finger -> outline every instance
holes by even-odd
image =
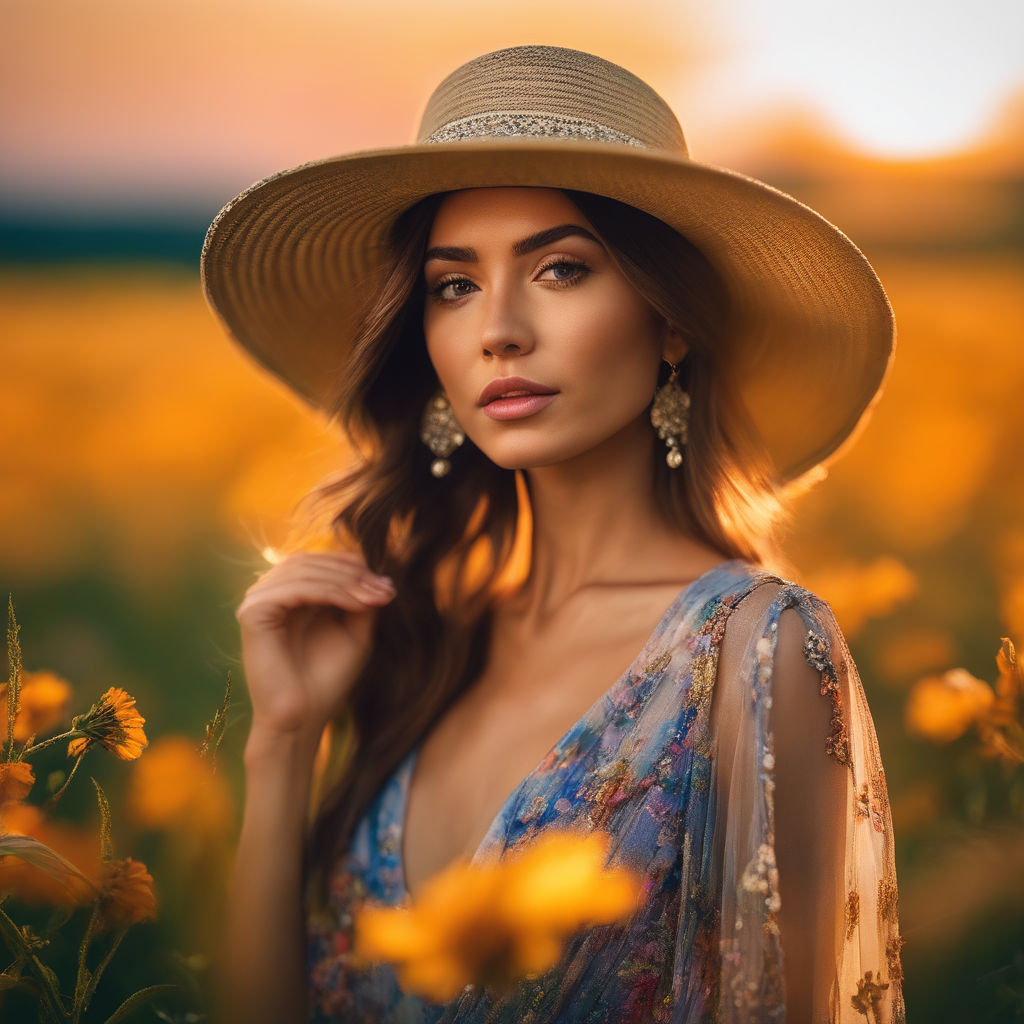
[[[269,570],[256,581],[257,585],[268,579],[276,580],[282,578],[332,578],[384,582],[386,586],[391,582],[388,578],[375,573],[368,569],[363,562],[353,562],[348,560],[313,558],[300,558],[283,562]]]
[[[255,625],[280,625],[290,611],[308,605],[323,605],[336,607],[348,612],[362,612],[387,603],[394,598],[394,593],[377,588],[362,588],[351,586],[341,586],[337,582],[311,581],[307,580],[299,582],[291,581],[274,584],[249,592],[236,610],[236,617],[239,622]]]
[[[309,563],[313,562],[332,563],[344,563],[363,567],[367,567],[366,559],[361,552],[352,551],[338,552],[314,552],[300,551],[292,554],[283,559],[278,565],[284,565],[290,563]]]

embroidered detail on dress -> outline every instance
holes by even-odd
[[[889,918],[895,916],[898,900],[898,893],[896,881],[893,877],[886,875],[879,879],[877,900],[878,912],[881,918]]]
[[[836,671],[832,662],[829,642],[827,636],[809,629],[803,647],[805,657],[809,664],[821,674],[820,692],[822,696],[827,696],[831,699],[832,709],[829,734],[826,740],[825,752],[843,766],[851,766],[850,749]]]
[[[606,827],[619,804],[626,799],[635,784],[635,775],[629,761],[623,757],[610,764],[595,776],[595,780],[601,783],[590,798],[591,806],[589,817],[592,828],[602,829]]]
[[[765,932],[769,934],[778,934],[778,929],[775,917],[781,905],[778,889],[778,874],[773,847],[767,843],[759,844],[757,855],[745,868],[741,880],[742,888],[748,892],[758,892],[764,895],[764,904],[766,908]]]
[[[851,941],[859,921],[859,893],[855,890],[851,890],[848,895],[846,906],[846,941]]]
[[[889,940],[886,947],[886,958],[891,980],[895,982],[901,982],[903,979],[903,973],[901,959],[901,947],[905,945],[905,941],[901,936],[895,935]]]
[[[884,833],[884,821],[890,818],[890,810],[886,783],[883,769],[879,766],[874,773],[872,779],[875,803],[873,823],[876,831]]]
[[[668,651],[664,651],[650,662],[642,671],[643,676],[653,675],[661,672],[668,666],[672,659],[672,654]]]
[[[538,796],[533,799],[528,809],[519,816],[519,821],[524,824],[529,824],[541,818],[547,809],[548,805],[548,800],[542,796]]]
[[[865,781],[856,797],[855,808],[856,820],[860,820],[866,818],[870,815],[871,805],[867,783]]]
[[[728,601],[717,601],[711,608],[697,635],[698,642],[702,650],[693,657],[691,664],[691,682],[684,699],[684,707],[695,709],[697,713],[696,727],[702,736],[708,733],[711,703],[717,676],[721,642],[733,607]]]
[[[889,983],[878,980],[873,980],[873,971],[869,969],[857,983],[857,991],[851,998],[853,1008],[866,1017],[878,1024],[882,1023],[881,1008],[881,1002],[884,990],[889,987]]]

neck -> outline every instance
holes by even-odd
[[[561,605],[575,593],[592,585],[637,584],[672,581],[686,574],[686,557],[707,559],[707,549],[689,533],[669,523],[656,506],[653,484],[653,449],[658,442],[645,420],[639,419],[605,443],[568,462],[527,470],[533,526],[530,574],[519,596],[538,614]]]

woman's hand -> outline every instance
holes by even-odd
[[[241,628],[243,662],[253,709],[252,737],[308,736],[314,743],[328,721],[340,711],[349,690],[368,659],[377,610],[396,596],[392,582],[369,571],[362,556],[356,553],[296,553],[271,568],[248,589],[235,614]]]

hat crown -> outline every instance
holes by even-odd
[[[428,101],[417,136],[417,143],[455,142],[515,136],[544,137],[613,143],[665,151],[685,157],[689,156],[682,130],[672,109],[649,85],[619,65],[585,52],[563,47],[532,45],[502,49],[477,57],[454,70],[438,85]]]

